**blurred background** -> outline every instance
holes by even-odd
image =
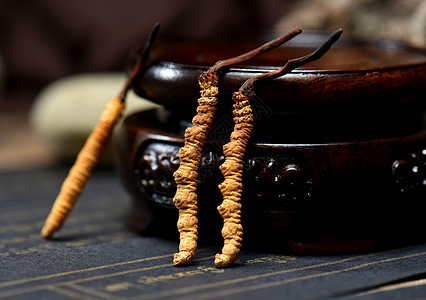
[[[113,88],[122,86],[122,75],[130,49],[144,42],[153,24],[158,21],[161,25],[160,33],[162,37],[183,36],[197,38],[213,35],[277,29],[284,30],[298,26],[304,29],[335,29],[341,27],[348,33],[401,40],[422,48],[426,43],[426,0],[232,0],[199,1],[189,0],[129,0],[125,1],[109,0],[82,0],[66,1],[44,0],[0,0],[0,170],[11,170],[53,164],[61,160],[64,144],[58,148],[42,136],[48,128],[60,127],[59,123],[84,123],[83,116],[77,107],[91,100],[88,95],[101,102],[100,109],[115,93]],[[84,74],[93,74],[88,77],[80,77],[80,81],[62,81],[60,86],[56,85],[56,92],[47,93],[50,87],[60,79],[74,78]],[[37,105],[49,98],[56,98],[55,111],[52,106]],[[87,117],[97,121],[100,114],[96,111]],[[114,74],[118,77],[101,77],[106,74]],[[59,120],[54,120],[54,115],[60,116]]]

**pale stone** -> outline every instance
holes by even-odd
[[[31,125],[34,132],[51,146],[61,159],[73,160],[80,150],[85,141],[99,120],[105,106],[112,97],[117,96],[127,79],[125,73],[88,73],[62,78],[48,85],[36,98],[30,114]],[[137,96],[130,90],[126,99],[126,105],[123,120],[125,116],[133,113],[158,107],[156,104]],[[110,142],[101,159],[101,164],[110,164],[112,159]],[[120,123],[116,125],[115,134],[118,130]]]

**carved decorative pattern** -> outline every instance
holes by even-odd
[[[414,151],[410,153],[403,155],[392,163],[391,171],[392,173],[393,182],[399,192],[404,193],[419,192],[426,187],[426,149],[422,149],[421,151]]]
[[[176,145],[171,145],[164,143],[151,143],[147,145],[142,145],[138,155],[135,160],[135,164],[134,172],[139,190],[154,201],[160,204],[170,207],[174,207],[173,201],[173,197],[176,191],[176,184],[173,178],[173,173],[179,168],[179,159],[178,152],[180,147]],[[224,159],[223,155],[219,155],[213,151],[206,151],[203,156],[200,162],[199,169],[198,185],[201,186],[207,183],[213,179],[217,179],[219,171],[219,166]],[[214,181],[215,185],[218,182]]]
[[[244,176],[246,195],[249,201],[256,201],[257,209],[292,212],[302,203],[310,198],[312,190],[312,177],[300,163],[290,158],[265,158],[260,156],[246,159],[244,166]],[[180,146],[158,142],[140,146],[139,157],[136,157],[134,173],[136,178],[139,190],[150,199],[162,205],[169,207],[174,207],[172,200],[176,190],[176,185],[171,174],[178,169],[179,163],[178,153]],[[213,149],[205,151],[200,162],[198,184],[200,189],[213,191],[221,181],[219,166],[224,160],[224,156]]]
[[[139,190],[156,202],[166,206],[173,207],[172,198],[176,190],[176,186],[172,175],[179,165],[178,151],[180,147],[164,144],[152,143],[140,150],[140,155],[136,158],[134,172]]]
[[[311,197],[312,191],[312,180],[311,176],[301,164],[300,162],[295,161],[290,157],[270,158],[256,157],[248,160],[246,165],[247,173],[246,179],[249,184],[249,190],[256,195],[258,201],[262,208],[266,210],[272,210],[282,212],[294,212],[298,206],[307,201]]]

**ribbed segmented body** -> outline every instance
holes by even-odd
[[[253,125],[253,114],[248,100],[246,96],[239,92],[233,94],[234,108],[234,118],[235,126],[230,138],[230,142],[223,146],[224,154],[226,158],[224,163],[219,167],[225,179],[219,186],[221,192],[223,197],[223,203],[217,208],[223,218],[224,222],[222,233],[224,240],[224,245],[221,254],[216,254],[215,261],[215,266],[225,267],[231,265],[236,259],[240,251],[242,244],[243,228],[241,222],[241,204],[242,190],[243,160],[246,148],[249,141]]]
[[[179,217],[177,226],[180,234],[180,239],[179,252],[174,255],[174,264],[177,266],[188,263],[194,257],[197,245],[198,234],[197,203],[197,196],[196,192],[197,188],[198,170],[203,148],[212,125],[217,106],[218,82],[217,78],[213,74],[205,72],[199,76],[198,80],[201,90],[201,96],[198,100],[197,114],[192,120],[193,126],[186,129],[185,134],[185,144],[179,151],[180,166],[174,174],[174,178],[177,184],[177,190],[173,201],[179,212]]]
[[[98,123],[86,141],[69,173],[62,185],[60,192],[55,201],[42,229],[41,235],[45,238],[51,237],[62,225],[72,210],[77,199],[80,195],[87,181],[100,158],[101,154],[105,147],[115,125],[120,118],[125,105],[123,99],[119,97],[113,97],[107,104]]]

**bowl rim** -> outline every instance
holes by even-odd
[[[327,65],[323,59],[332,54],[333,48],[339,47],[343,49],[336,60],[331,56],[332,65],[340,65],[351,66],[368,59],[367,66],[374,65],[369,67],[323,69],[313,68],[299,68],[285,75],[267,82],[258,83],[255,90],[256,96],[264,102],[274,112],[280,112],[297,113],[311,111],[322,111],[335,108],[342,109],[362,108],[366,105],[374,105],[375,109],[380,109],[384,104],[394,106],[406,102],[414,103],[426,90],[426,49],[411,46],[404,42],[381,39],[371,41],[366,39],[344,35],[319,62],[319,66]],[[181,112],[192,115],[195,110],[199,94],[198,77],[203,71],[207,71],[210,65],[192,64],[163,59],[160,52],[163,46],[168,44],[167,53],[173,53],[177,48],[171,46],[174,41],[167,40],[162,44],[153,47],[150,61],[139,78],[134,83],[132,87],[134,92],[139,96],[161,105],[174,112]],[[220,103],[231,103],[232,94],[248,79],[260,74],[278,68],[282,65],[271,66],[251,65],[245,64],[232,67],[223,71],[220,77]],[[370,62],[371,55],[388,64],[396,54],[380,58],[375,51],[356,57],[347,63],[341,58],[350,44],[354,44],[361,48],[372,47],[379,50],[384,48],[395,53],[404,49],[405,53],[415,53],[414,62],[411,56],[402,58],[410,63],[397,63],[378,67],[376,61]],[[285,47],[301,44],[290,41]],[[177,43],[189,46],[186,42],[178,39]],[[210,52],[216,55],[209,60],[217,59],[216,52]],[[194,41],[195,45],[200,45],[200,41]],[[310,49],[314,48],[321,43],[316,43]],[[230,57],[219,53],[222,58]],[[315,32],[313,36],[318,37],[319,33]],[[249,45],[253,46],[254,37]],[[181,54],[187,55],[187,52],[181,52]],[[187,56],[193,60],[192,55]],[[319,34],[323,37],[324,33]],[[308,40],[309,36],[304,37]]]
[[[360,73],[368,71],[373,71],[401,69],[426,66],[426,47],[415,46],[399,40],[373,37],[368,38],[362,36],[343,33],[342,37],[335,43],[330,51],[349,48],[350,46],[368,50],[379,50],[385,53],[401,51],[413,55],[422,56],[423,60],[419,60],[416,62],[400,63],[396,63],[392,65],[378,66],[371,66],[351,68],[317,68],[305,67],[296,69],[291,72],[293,74],[300,74],[319,73],[323,74],[334,73]],[[151,55],[152,59],[150,64],[157,64],[168,68],[172,68],[190,70],[196,70],[200,73],[208,69],[211,65],[207,64],[187,63],[176,62],[171,59],[161,59],[161,51],[170,53],[176,50],[176,47],[189,47],[187,46],[199,47],[209,42],[212,43],[229,43],[232,47],[232,43],[243,41],[250,43],[253,48],[260,45],[262,43],[277,37],[280,33],[277,31],[268,31],[259,35],[255,33],[249,37],[239,35],[239,39],[235,40],[235,36],[227,35],[220,37],[208,37],[201,39],[191,39],[169,38],[160,39],[153,49]],[[278,48],[286,48],[295,49],[299,48],[313,49],[321,43],[327,37],[330,32],[322,30],[305,30],[299,35]],[[228,72],[255,73],[262,73],[277,69],[280,66],[253,65],[248,62],[240,65],[227,68]],[[134,48],[131,55],[136,55]]]

